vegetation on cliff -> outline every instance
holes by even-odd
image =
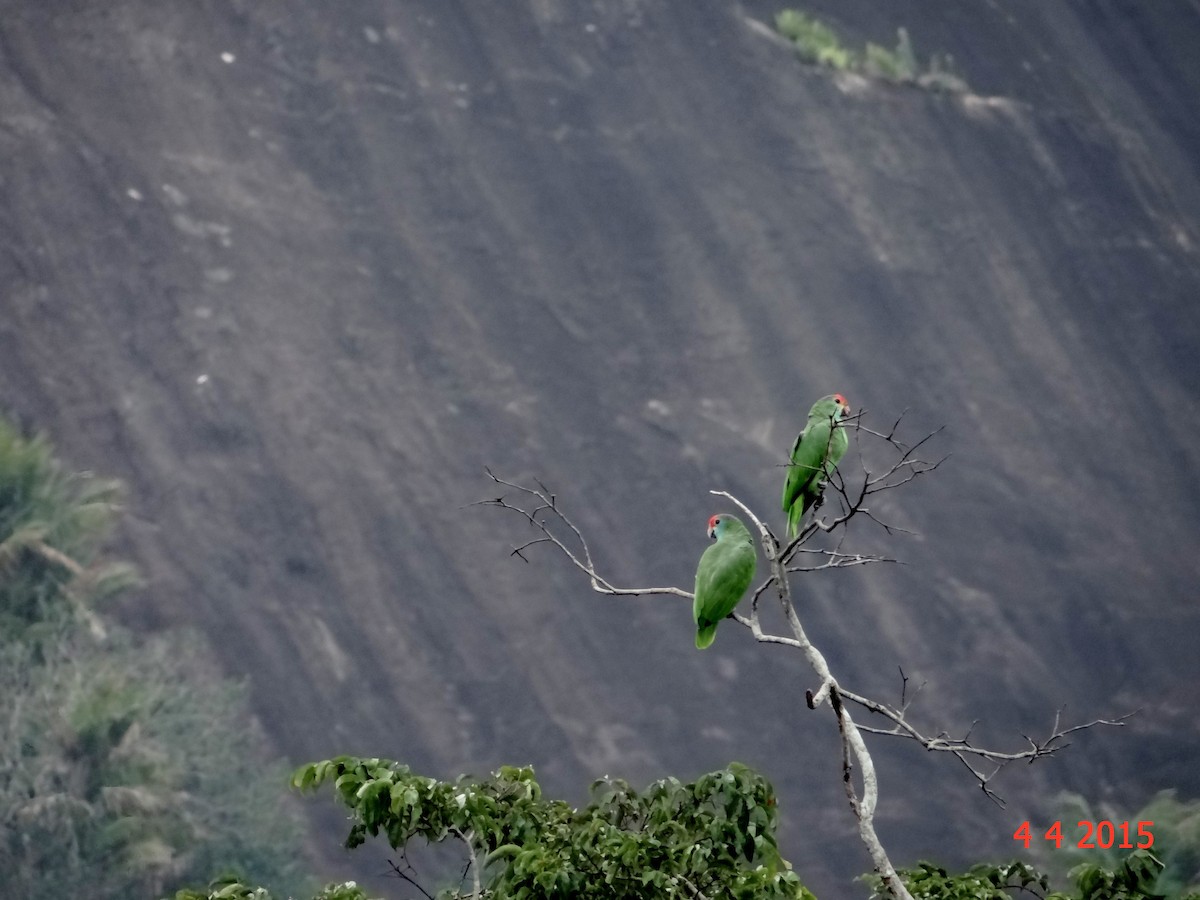
[[[101,550],[119,511],[120,485],[62,467],[43,438],[27,438],[0,419],[0,880],[5,898],[154,896],[229,869],[294,890],[306,884],[299,874],[300,826],[284,799],[285,769],[266,761],[261,740],[247,712],[244,688],[205,672],[199,642],[173,632],[141,640],[104,617],[99,604],[138,581],[131,566],[105,559]]]

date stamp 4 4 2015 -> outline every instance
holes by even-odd
[[[1153,846],[1154,838],[1150,829],[1154,821],[1124,822],[1115,823],[1105,820],[1100,822],[1078,821],[1077,826],[1082,832],[1075,846],[1086,849],[1109,849],[1115,846],[1119,849],[1147,849]],[[1061,822],[1056,821],[1042,835],[1043,839],[1054,844],[1056,848],[1061,848],[1064,838]],[[1023,843],[1028,850],[1033,838],[1029,821],[1023,821],[1013,834],[1013,839]],[[1133,835],[1137,840],[1136,844],[1130,842],[1131,829],[1135,827]]]

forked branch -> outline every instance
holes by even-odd
[[[825,495],[817,505],[813,516],[783,551],[784,560],[788,563],[817,532],[828,533],[845,526],[856,516],[861,516],[874,522],[889,534],[906,531],[880,519],[868,504],[869,498],[885,491],[899,488],[921,476],[937,470],[950,456],[943,456],[933,461],[923,458],[918,452],[945,428],[939,427],[911,445],[896,437],[905,413],[898,417],[886,434],[873,430],[862,424],[865,413],[861,412],[843,421],[842,427],[853,432],[860,470],[852,479],[844,473],[845,462],[835,470],[826,487]],[[826,520],[818,514],[831,497],[838,501],[838,513]],[[873,457],[883,457],[880,461],[868,461],[862,438],[864,434],[877,438],[876,447],[868,453]],[[894,561],[882,558],[867,561]]]
[[[818,679],[818,690],[806,692],[807,705],[814,710],[827,701],[836,718],[842,745],[843,780],[848,800],[877,873],[896,900],[912,900],[873,829],[878,792],[874,765],[862,735],[869,733],[909,738],[927,750],[950,753],[971,772],[989,798],[1003,804],[988,784],[1003,767],[1016,760],[1032,761],[1051,755],[1066,746],[1065,736],[1098,725],[1123,725],[1128,715],[1061,729],[1058,715],[1049,737],[1038,742],[1026,737],[1029,748],[1009,753],[973,745],[968,734],[953,739],[945,731],[930,737],[908,722],[907,676],[899,708],[842,689],[832,674],[822,653],[809,641],[790,596],[789,574],[897,561],[891,557],[843,552],[841,540],[832,549],[806,546],[815,536],[843,528],[859,514],[891,533],[901,530],[880,520],[867,504],[873,495],[902,486],[937,469],[947,456],[930,463],[918,454],[942,429],[938,429],[910,445],[897,438],[903,413],[885,434],[863,426],[860,413],[843,426],[854,431],[862,472],[851,482],[836,469],[825,492],[839,504],[839,511],[827,520],[820,518],[820,505],[794,540],[782,545],[771,529],[748,505],[726,491],[710,491],[737,506],[758,531],[760,544],[770,567],[767,578],[751,595],[748,615],[732,614],[759,642],[780,644],[801,651]],[[516,494],[511,501],[506,495],[472,504],[511,510],[526,519],[537,535],[512,549],[512,554],[528,562],[523,551],[540,544],[552,545],[588,578],[594,592],[623,596],[670,595],[691,599],[694,594],[677,586],[621,588],[598,572],[583,533],[558,507],[555,495],[537,479],[535,488],[500,478],[488,468],[487,473],[494,483]],[[774,634],[764,631],[759,620],[759,601],[768,592],[775,593],[791,634]],[[887,458],[872,471],[865,460],[861,439],[864,434],[881,440]],[[856,724],[847,707],[848,701],[891,721],[890,729]],[[852,776],[857,766],[862,795]]]
[[[1022,761],[1031,763],[1038,759],[1051,756],[1071,745],[1064,738],[1074,733],[1099,726],[1122,727],[1137,711],[1110,719],[1099,718],[1079,725],[1063,728],[1061,722],[1063,708],[1057,710],[1048,737],[1038,740],[1022,735],[1029,746],[1025,749],[1013,752],[998,751],[973,744],[970,737],[976,723],[975,721],[962,737],[954,738],[944,731],[934,735],[924,734],[907,720],[908,703],[902,702],[901,707],[894,707],[842,689],[842,697],[892,721],[892,728],[880,728],[864,725],[858,726],[864,732],[913,740],[927,750],[951,753],[974,777],[985,795],[1003,809],[1005,802],[990,786],[992,779],[1011,762]]]
[[[479,501],[471,505],[490,506],[513,511],[524,517],[541,536],[527,541],[512,549],[511,554],[528,563],[523,551],[538,544],[551,544],[564,554],[571,563],[588,577],[594,591],[602,594],[632,596],[667,594],[692,599],[692,593],[676,587],[618,588],[597,572],[588,545],[581,532],[567,516],[558,508],[555,495],[536,478],[536,489],[502,479],[486,468],[487,473],[494,483],[517,491],[522,499],[513,504],[503,495],[495,499]],[[556,528],[568,534],[565,540],[556,532]],[[576,547],[567,546],[570,540]]]

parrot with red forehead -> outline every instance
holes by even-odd
[[[753,540],[748,530],[738,518],[729,514],[715,514],[708,521],[708,536],[716,540],[702,554],[696,573],[693,613],[697,628],[695,643],[698,649],[705,649],[713,643],[717,625],[732,612],[747,590],[754,576],[757,558]]]
[[[782,495],[782,508],[788,515],[788,539],[796,538],[804,514],[821,496],[827,481],[847,450],[848,438],[840,422],[850,411],[849,404],[843,395],[839,393],[823,397],[814,403],[809,412],[807,422],[793,445]]]

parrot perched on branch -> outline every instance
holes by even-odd
[[[804,514],[821,496],[827,481],[847,450],[848,440],[845,430],[838,424],[850,411],[849,404],[841,393],[823,397],[814,403],[809,412],[807,422],[793,445],[782,495],[782,507],[788,516],[788,539],[796,538]]]
[[[715,514],[708,521],[708,535],[716,541],[706,549],[699,562],[695,580],[694,617],[697,627],[695,643],[699,650],[712,645],[718,623],[730,614],[744,595],[754,576],[757,558],[753,540],[750,533],[738,518],[729,514]]]

